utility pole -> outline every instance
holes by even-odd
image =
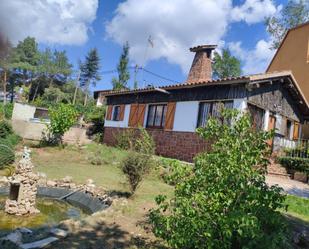
[[[75,105],[77,92],[78,90],[78,85],[80,77],[81,72],[79,69],[78,74],[78,76],[77,77],[75,89],[73,101],[73,105]]]
[[[139,69],[137,63],[134,70],[134,89],[137,89],[138,87],[137,77],[138,69]]]

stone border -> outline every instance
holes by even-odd
[[[73,193],[61,201],[66,201],[71,204],[71,205],[76,206],[84,210],[90,214],[100,211],[109,207],[109,205],[102,203],[99,199],[94,197],[89,194],[80,191],[74,192],[74,190],[70,189],[63,188],[47,187],[38,187],[38,196],[41,197],[45,197],[55,199],[62,197],[71,193]],[[8,195],[9,193],[9,188],[7,187],[0,187],[0,195]]]

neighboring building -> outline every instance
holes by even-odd
[[[105,104],[105,95],[109,92],[111,91],[109,90],[97,90],[99,91],[94,91],[94,99],[98,100],[97,101],[96,105],[99,106],[103,106],[101,105]]]
[[[210,143],[202,139],[195,133],[195,129],[206,124],[209,117],[217,115],[219,106],[222,102],[226,108],[233,108],[251,113],[253,118],[253,125],[257,128],[267,130],[276,128],[276,136],[273,142],[274,150],[281,146],[293,145],[293,141],[301,137],[301,125],[309,115],[309,108],[302,92],[299,88],[297,82],[290,71],[277,72],[239,77],[216,80],[211,80],[211,52],[216,47],[211,45],[192,48],[190,50],[196,53],[187,81],[182,84],[171,85],[158,88],[152,87],[133,90],[111,91],[104,93],[105,100],[108,106],[105,123],[104,136],[104,143],[115,146],[117,134],[131,128],[145,127],[155,140],[157,154],[178,159],[189,161],[198,153],[208,148]]]
[[[292,29],[288,31],[276,53],[267,69],[267,72],[270,72],[286,70],[290,70],[298,83],[300,88],[304,94],[307,101],[309,101],[309,21]],[[309,125],[307,124],[303,126],[303,133],[305,138],[309,138]]]

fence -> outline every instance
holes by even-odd
[[[285,138],[276,138],[275,141],[275,145],[278,149],[279,148],[285,152],[286,156],[292,157],[303,158],[309,158],[309,140],[304,140],[302,139],[293,141]]]

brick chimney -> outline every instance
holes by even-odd
[[[201,82],[208,81],[212,79],[212,62],[211,57],[212,51],[218,46],[214,45],[202,45],[196,47],[190,48],[190,52],[195,52],[195,56],[191,66],[191,68],[186,82],[188,83]]]

